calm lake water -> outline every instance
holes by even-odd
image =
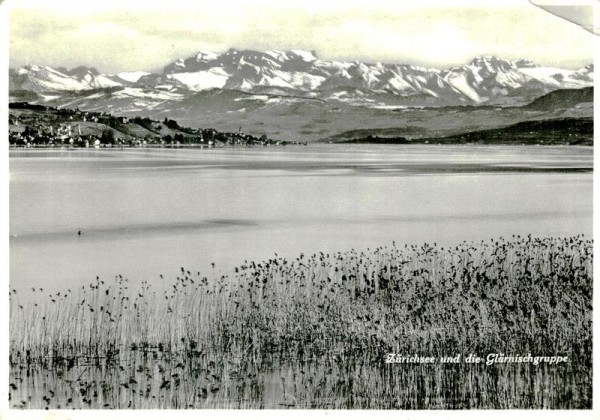
[[[13,288],[24,291],[35,285],[58,291],[90,282],[97,276],[112,280],[118,273],[136,283],[143,280],[171,283],[182,267],[212,275],[227,273],[245,260],[265,260],[277,253],[284,256],[380,246],[395,243],[446,243],[530,234],[541,236],[592,235],[592,183],[593,149],[584,147],[430,146],[345,146],[319,145],[304,147],[289,147],[256,149],[19,150],[10,150],[10,281]]]

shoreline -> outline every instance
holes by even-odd
[[[353,144],[347,147],[318,143],[305,146],[267,147],[253,147],[247,148],[232,146],[212,148],[190,147],[167,148],[153,147],[129,148],[9,148],[9,160],[15,162],[39,158],[68,158],[72,164],[79,160],[82,164],[90,159],[109,162],[113,158],[135,161],[136,168],[142,169],[149,165],[158,168],[176,168],[186,164],[190,169],[197,165],[198,169],[215,168],[243,170],[279,170],[297,173],[304,171],[311,173],[322,171],[330,175],[365,174],[375,176],[395,176],[461,174],[578,173],[594,173],[593,147],[554,145],[543,146],[527,145],[425,145],[421,144],[405,145],[375,145]],[[466,161],[461,155],[456,162],[441,156],[447,150],[455,153],[468,152],[474,157]],[[393,160],[377,160],[360,158],[370,153],[396,153]],[[526,152],[533,157],[522,160],[520,151]],[[543,158],[533,158],[538,150],[545,153]],[[575,154],[565,159],[564,154],[567,149]],[[421,154],[432,152],[430,159]],[[278,156],[282,159],[273,160],[270,156]],[[149,160],[146,165],[139,157]],[[251,162],[245,156],[253,157]],[[511,153],[505,155],[504,150]]]

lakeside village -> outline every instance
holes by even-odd
[[[263,146],[307,145],[302,142],[274,140],[269,138],[264,134],[260,137],[242,133],[241,129],[237,132],[220,132],[212,128],[207,129],[182,127],[175,121],[166,118],[162,121],[156,121],[146,117],[116,117],[106,112],[98,112],[64,109],[26,103],[10,103],[9,108],[9,146],[19,148],[46,148],[50,147],[75,148],[169,147],[188,147]]]

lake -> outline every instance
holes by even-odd
[[[181,268],[214,276],[229,272],[246,260],[262,261],[277,255],[294,258],[301,253],[341,251],[399,243],[424,243],[452,244],[467,240],[481,240],[510,235],[563,236],[582,234],[592,238],[592,183],[593,149],[585,147],[384,145],[320,145],[242,149],[10,150],[10,283],[21,292],[38,285],[56,291],[89,283],[96,278],[113,279],[118,273],[136,283],[146,279],[160,286],[175,278]]]

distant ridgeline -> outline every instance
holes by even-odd
[[[405,125],[401,127],[380,128],[374,129],[364,128],[346,131],[324,139],[331,143],[396,144],[451,143],[504,144],[593,145],[593,113],[586,115],[585,110],[591,111],[593,105],[594,87],[588,87],[579,89],[559,89],[544,95],[524,106],[501,108],[506,111],[518,111],[517,117],[524,121],[512,122],[507,121],[502,124],[500,118],[497,125],[489,128],[473,128],[469,129],[459,127],[448,134],[432,135],[432,131],[418,125]],[[451,113],[473,110],[488,111],[487,116],[481,116],[481,121],[488,117],[496,108],[485,106],[463,106],[457,107],[436,108]]]
[[[538,120],[521,122],[505,127],[467,132],[443,137],[432,137],[408,139],[401,136],[381,136],[370,134],[365,137],[359,137],[340,141],[336,143],[379,144],[491,144],[556,145],[580,145],[593,146],[593,118],[561,118],[557,119]]]
[[[139,147],[144,146],[173,147],[189,145],[210,146],[241,146],[302,144],[298,142],[271,140],[264,134],[259,137],[239,132],[221,132],[215,129],[198,129],[179,126],[178,122],[165,118],[163,122],[144,117],[117,117],[105,112],[96,112],[56,108],[24,102],[14,102],[9,104],[9,144],[13,147],[54,147],[58,146],[81,147]]]
[[[593,146],[593,118],[562,118],[558,119],[538,120],[521,122],[507,127],[470,132],[436,139],[424,139],[430,142],[474,143],[489,144],[527,144],[556,145],[564,144],[571,145],[580,145]]]

